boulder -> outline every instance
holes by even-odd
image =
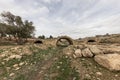
[[[77,57],[82,57],[82,51],[80,49],[76,49],[74,53],[76,56]]]
[[[72,56],[74,52],[73,47],[74,46],[71,46],[67,47],[63,49],[63,53],[67,55],[68,56]]]
[[[82,55],[85,57],[93,57],[93,55],[89,49],[90,48],[86,48],[82,50]]]
[[[94,55],[103,54],[103,50],[102,52],[96,45],[90,45],[89,47],[91,51]]]
[[[94,58],[95,61],[99,64],[108,69],[112,71],[120,71],[120,54],[115,53],[113,54],[106,54],[96,55]]]

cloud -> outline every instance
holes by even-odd
[[[0,11],[0,12],[5,11],[9,11],[13,13],[14,14],[22,16],[25,20],[26,19],[33,21],[35,26],[36,26],[36,36],[38,36],[42,34],[49,36],[50,35],[56,36],[63,35],[68,35],[74,38],[76,38],[88,36],[92,36],[97,34],[114,33],[120,33],[120,22],[120,0],[73,0],[31,0],[0,0],[0,6],[1,4]]]

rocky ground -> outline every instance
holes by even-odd
[[[49,40],[48,42],[50,43],[40,44],[34,44],[18,45],[0,46],[0,80],[120,80],[120,44],[98,44],[88,44],[84,43],[76,44],[66,47],[57,47],[51,43]]]

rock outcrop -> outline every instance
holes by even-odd
[[[94,58],[95,61],[99,64],[108,69],[112,71],[120,71],[120,54],[115,53],[113,54],[106,54],[96,55]]]
[[[87,46],[89,47],[91,51],[94,55],[103,54],[103,52],[99,49],[98,48],[96,45],[89,45],[91,46]]]

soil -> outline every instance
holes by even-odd
[[[71,57],[64,55],[62,50],[65,48],[59,48],[54,45],[51,45],[56,42],[54,41],[51,40],[47,42],[47,43],[38,45],[34,44],[24,45],[19,46],[19,45],[0,46],[0,75],[0,80],[120,80],[120,71],[116,71],[114,72],[107,69],[101,66],[95,62],[93,58],[79,58],[75,59],[72,57]],[[20,59],[13,58],[13,59],[6,61],[5,59],[11,55],[12,55],[15,54],[22,56],[22,58]],[[5,54],[5,52],[11,53],[9,55],[2,57],[1,56],[1,55]],[[24,52],[25,49],[29,51],[26,52],[26,54],[20,54]],[[18,64],[17,68],[12,66],[14,65],[15,67],[15,64]],[[16,48],[16,47],[22,51],[21,53],[18,49],[17,51]],[[27,52],[33,54],[28,55],[27,54],[26,56]],[[20,66],[19,64],[23,62],[24,64]],[[13,52],[12,50],[16,50],[16,51]],[[63,59],[63,60],[60,59],[64,58]],[[44,41],[42,42],[44,43]],[[52,43],[50,42],[52,41]],[[14,47],[15,49],[13,49]],[[24,48],[25,47],[27,48]],[[67,69],[68,68],[70,69]]]

